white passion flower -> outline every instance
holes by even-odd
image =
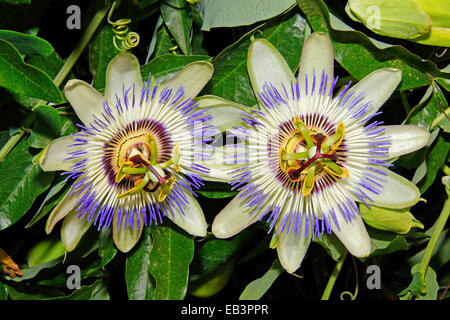
[[[370,254],[371,243],[356,202],[392,208],[402,208],[414,205],[419,199],[420,193],[415,185],[388,169],[392,165],[388,160],[424,147],[429,138],[429,133],[420,127],[409,125],[382,126],[383,122],[372,120],[381,113],[379,109],[392,93],[401,80],[401,71],[391,68],[381,69],[373,72],[351,88],[349,83],[334,97],[333,92],[337,80],[333,73],[333,54],[331,41],[325,33],[313,33],[305,41],[302,54],[298,77],[294,77],[285,60],[271,44],[263,39],[254,40],[248,52],[248,68],[250,79],[261,109],[255,110],[231,103],[223,108],[228,115],[240,115],[240,122],[231,128],[231,133],[243,141],[235,146],[233,169],[227,173],[233,189],[240,191],[216,217],[212,226],[212,232],[216,237],[225,238],[232,236],[258,220],[266,219],[274,233],[278,256],[283,267],[289,272],[294,272],[300,265],[311,239],[325,232],[333,232],[353,256],[364,257]],[[217,118],[222,111],[221,107],[209,109]]]
[[[147,82],[143,82],[137,57],[129,53],[120,53],[107,65],[105,97],[87,83],[79,80],[70,80],[65,87],[65,94],[78,117],[83,123],[79,132],[55,140],[46,147],[39,159],[39,163],[44,171],[62,170],[73,183],[67,194],[51,213],[47,221],[46,232],[50,234],[56,222],[64,218],[61,235],[66,250],[73,250],[90,225],[95,225],[98,229],[112,226],[114,242],[121,251],[127,252],[137,243],[145,225],[161,223],[165,215],[190,234],[205,237],[207,225],[201,208],[195,198],[194,190],[202,185],[202,176],[209,171],[195,162],[196,158],[209,156],[197,146],[202,144],[209,126],[204,124],[211,118],[195,110],[197,105],[193,100],[213,74],[213,65],[204,61],[191,63],[162,85],[151,85],[150,75]]]

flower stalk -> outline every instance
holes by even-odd
[[[329,300],[332,290],[339,274],[341,270],[347,255],[346,251],[340,258],[336,264],[329,279],[325,289],[322,295],[321,300]]]

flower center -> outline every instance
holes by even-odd
[[[336,150],[341,144],[343,140],[345,131],[345,125],[340,121],[333,135],[327,136],[319,132],[311,131],[298,117],[294,117],[293,123],[295,130],[293,134],[287,140],[280,149],[279,160],[279,164],[282,171],[286,173],[289,178],[292,182],[303,181],[302,190],[303,196],[307,196],[312,192],[317,175],[324,171],[338,177],[345,178],[349,177],[349,171],[337,163],[338,158],[336,154]]]
[[[173,165],[175,170],[178,172],[180,155],[178,145],[174,146],[172,158],[162,163],[158,163],[158,149],[156,141],[151,134],[148,133],[133,137],[123,143],[120,147],[118,161],[119,170],[117,172],[115,179],[115,183],[119,183],[126,178],[134,183],[134,187],[117,196],[119,199],[136,194],[142,190],[148,192],[155,192],[160,188],[162,189],[158,196],[158,201],[163,202],[170,191],[175,181],[175,179],[167,168]]]

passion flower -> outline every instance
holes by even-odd
[[[112,226],[114,242],[121,251],[127,252],[136,244],[145,225],[161,223],[165,215],[189,233],[198,236],[205,236],[207,227],[202,210],[194,197],[194,190],[202,185],[202,177],[208,170],[194,161],[199,157],[209,157],[200,147],[209,127],[203,124],[209,120],[202,112],[195,112],[196,104],[193,99],[211,77],[214,67],[208,62],[195,62],[188,65],[170,80],[162,85],[152,85],[150,75],[147,82],[143,82],[138,61],[131,53],[119,53],[107,67],[105,97],[87,83],[79,80],[70,80],[65,87],[65,94],[82,124],[79,132],[55,140],[46,147],[38,162],[45,171],[62,170],[73,183],[65,198],[52,211],[47,222],[46,231],[50,234],[56,222],[65,217],[62,228],[62,241],[68,251],[73,250],[90,225],[95,225],[98,229]]]
[[[333,54],[331,41],[327,35],[322,33],[313,33],[304,43],[298,77],[296,78],[279,52],[267,40],[257,39],[251,44],[248,55],[248,67],[250,79],[259,104],[259,110],[228,105],[226,112],[233,108],[241,115],[240,123],[230,129],[231,133],[242,141],[236,148],[234,168],[227,173],[231,184],[239,193],[218,215],[213,222],[212,231],[219,238],[230,237],[258,220],[266,219],[274,233],[276,249],[283,267],[289,272],[294,272],[300,265],[311,239],[325,232],[333,232],[353,255],[361,258],[370,254],[371,243],[356,202],[392,208],[403,208],[413,206],[419,199],[419,191],[415,185],[388,169],[392,164],[388,160],[424,147],[429,138],[429,133],[420,127],[408,125],[383,126],[383,121],[373,121],[381,115],[380,108],[401,81],[401,71],[391,68],[374,71],[352,87],[349,82],[336,96],[332,95],[337,82],[333,74]],[[220,116],[221,109],[214,109],[215,116]]]

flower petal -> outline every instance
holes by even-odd
[[[71,195],[72,187],[64,197],[52,211],[47,219],[46,224],[45,230],[47,234],[50,234],[57,222],[58,222],[65,217],[72,211],[79,200],[83,196],[81,195],[78,196],[76,192]],[[77,183],[82,178],[79,178],[74,182]]]
[[[61,237],[64,248],[69,252],[73,251],[75,249],[82,237],[87,231],[93,222],[93,219],[90,223],[85,217],[78,217],[79,212],[72,210],[64,219],[61,231]]]
[[[184,92],[184,96],[188,98],[195,98],[211,78],[214,71],[214,67],[210,62],[206,61],[197,61],[191,63],[187,65],[181,70],[172,78],[162,83],[158,89],[157,94],[165,87],[176,89],[183,86]]]
[[[172,207],[173,215],[169,212],[168,217],[176,224],[190,234],[202,237],[206,236],[207,225],[202,209],[199,204],[196,198],[192,194],[191,192],[183,188],[184,194],[187,198],[188,204],[183,206],[183,213],[176,204]]]
[[[354,96],[356,97],[361,93],[367,102],[371,101],[372,108],[364,115],[367,117],[377,112],[379,109],[391,95],[401,81],[402,74],[399,69],[391,68],[385,68],[374,71],[355,84],[347,94],[347,95],[354,91]]]
[[[38,162],[41,167],[43,171],[59,171],[57,170],[71,171],[73,165],[83,158],[66,159],[70,157],[67,151],[76,151],[81,150],[84,146],[69,146],[75,143],[76,136],[68,135],[54,140],[44,148],[40,155],[39,154]]]
[[[236,146],[224,145],[226,146],[215,147],[212,151],[211,158],[207,160],[197,161],[201,165],[206,166],[209,170],[209,172],[204,174],[202,173],[198,173],[203,179],[208,181],[229,182],[233,180],[232,176],[230,172],[237,170],[248,164],[242,161],[236,161],[242,159],[248,150],[246,149],[244,145]]]
[[[413,152],[425,146],[428,142],[430,137],[430,133],[426,130],[418,126],[412,125],[392,125],[390,126],[383,126],[379,127],[385,129],[384,135],[391,138],[391,144],[389,148],[389,157],[394,158],[408,153]]]
[[[103,109],[104,97],[98,92],[90,85],[83,81],[79,80],[69,80],[64,88],[64,92],[67,98],[74,110],[78,117],[83,123],[87,127],[92,120],[93,116],[91,115],[100,113]]]
[[[215,218],[212,225],[212,233],[218,238],[227,238],[233,236],[257,221],[259,216],[258,213],[250,214],[249,209],[243,206],[247,203],[240,198],[243,192],[244,191],[240,191]],[[262,208],[259,212],[263,212],[265,208]]]
[[[139,60],[132,54],[127,52],[121,52],[114,57],[108,65],[106,73],[106,79],[105,98],[111,103],[116,103],[115,93],[121,98],[124,86],[126,91],[134,86],[135,92],[141,92],[143,86],[143,82],[140,70]]]
[[[398,209],[409,207],[417,203],[420,197],[420,191],[413,183],[401,176],[385,168],[380,167],[379,170],[385,171],[387,175],[381,177],[387,181],[382,182],[383,188],[379,194],[374,194],[372,193],[368,194],[372,201],[366,201],[370,204],[374,204],[374,205],[387,208]]]
[[[208,109],[207,113],[213,116],[213,118],[209,123],[215,126],[216,129],[220,132],[224,132],[234,126],[245,123],[242,119],[244,116],[243,112],[250,113],[252,109],[247,107],[222,98],[211,95],[206,95],[197,98],[196,101],[199,105],[196,109],[196,113],[199,109]]]
[[[333,232],[340,240],[349,252],[353,255],[357,257],[366,257],[370,254],[371,250],[371,243],[370,238],[367,232],[363,221],[360,215],[356,215],[351,222],[345,221],[343,214],[336,214],[337,226],[335,220],[331,218],[331,227]]]
[[[134,215],[134,220],[133,227],[128,226],[124,228],[126,220],[124,215],[122,215],[120,223],[120,231],[118,225],[118,215],[115,211],[113,218],[113,240],[115,244],[119,250],[125,253],[131,250],[136,244],[139,240],[141,236],[144,227],[143,218],[141,217],[138,229],[136,228],[137,222],[137,215]]]
[[[284,269],[289,273],[293,273],[299,268],[308,248],[311,241],[312,233],[313,232],[309,232],[307,237],[304,236],[305,223],[302,223],[302,230],[299,235],[294,232],[281,232],[277,235],[278,239],[278,243],[276,248],[279,259]]]
[[[305,41],[302,51],[302,55],[299,70],[298,78],[301,94],[305,93],[306,83],[306,76],[308,80],[308,86],[311,87],[314,75],[317,79],[321,79],[323,71],[326,78],[326,92],[329,92],[333,82],[334,72],[334,68],[333,47],[328,34],[321,32],[313,32]]]
[[[266,40],[262,39],[256,39],[250,46],[248,54],[247,66],[251,83],[255,94],[258,98],[258,93],[263,91],[263,87],[266,82],[272,84],[278,88],[283,84],[285,86],[290,86],[291,81],[295,81],[294,75],[285,60],[274,46]],[[262,101],[259,105],[264,108]]]

